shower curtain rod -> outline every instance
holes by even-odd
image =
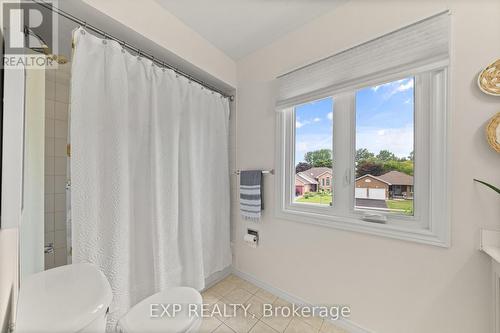
[[[190,75],[163,61],[159,60],[152,55],[142,51],[142,50],[124,41],[117,38],[94,26],[89,24],[85,21],[76,17],[73,15],[42,0],[31,0],[34,2],[45,8],[78,24],[86,29],[93,31],[101,35],[106,39],[114,40],[124,47],[138,54],[138,55],[148,59],[162,67],[168,68],[191,81],[198,83],[203,87],[219,94],[223,97],[233,101],[235,96],[225,94],[225,93],[209,84]]]

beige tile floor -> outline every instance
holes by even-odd
[[[231,275],[226,278],[202,293],[204,303],[212,305],[217,304],[220,306],[224,304],[241,304],[250,305],[248,312],[252,314],[245,317],[242,309],[236,311],[236,316],[231,316],[225,317],[217,316],[204,319],[199,332],[202,333],[222,333],[226,332],[231,333],[303,333],[348,333],[348,332],[335,326],[331,322],[318,317],[307,318],[301,317],[263,317],[262,304],[269,303],[278,306],[292,305],[291,304],[241,278]]]

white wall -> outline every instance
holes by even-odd
[[[307,301],[320,304],[348,304],[352,306],[352,321],[364,327],[378,333],[420,333],[424,332],[447,333],[489,333],[493,331],[491,273],[489,261],[486,255],[478,251],[478,232],[481,227],[499,228],[500,208],[497,194],[471,181],[475,176],[500,185],[500,156],[489,149],[484,138],[484,124],[500,107],[500,99],[484,95],[476,88],[475,81],[479,70],[500,56],[498,37],[500,30],[500,2],[496,0],[456,1],[359,1],[353,0],[280,39],[271,45],[248,56],[237,63],[238,78],[237,115],[237,167],[243,169],[274,167],[275,126],[273,80],[276,76],[424,18],[448,8],[452,10],[452,44],[451,86],[453,97],[451,108],[453,133],[452,160],[452,247],[447,249],[282,220],[273,218],[274,180],[265,176],[265,213],[261,224],[252,224],[239,218],[237,211],[237,191],[233,188],[234,261],[235,268]],[[261,231],[260,245],[256,250],[245,246],[241,240],[244,230],[249,224]]]
[[[4,82],[9,84],[4,87],[4,108],[2,133],[3,137],[2,158],[2,189],[0,243],[0,332],[7,332],[8,324],[14,319],[18,285],[18,228],[21,218],[22,175],[23,142],[24,76],[24,70],[5,70]]]
[[[231,86],[236,87],[236,65],[234,61],[169,12],[157,2],[153,0],[83,0],[88,4],[133,29],[139,33],[209,74]]]

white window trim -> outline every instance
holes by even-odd
[[[448,114],[449,95],[447,64],[439,63],[434,66],[423,66],[402,72],[382,75],[326,92],[314,100],[322,97],[335,96],[334,123],[350,125],[335,128],[333,136],[333,157],[335,165],[333,169],[333,182],[335,197],[332,207],[321,205],[293,203],[293,201],[294,159],[295,126],[292,109],[276,112],[276,178],[275,213],[277,218],[323,226],[344,230],[354,231],[432,245],[446,247],[450,247],[450,225],[449,180],[451,172],[448,165],[450,140],[450,118]],[[354,188],[355,180],[354,169],[355,147],[355,115],[354,94],[357,89],[391,81],[415,75],[415,183],[414,187],[415,217],[388,214],[389,223],[385,224],[362,221],[362,211],[354,210]],[[345,143],[345,137],[350,137],[349,145]],[[431,199],[424,198],[428,192]],[[303,104],[312,100],[308,98]]]

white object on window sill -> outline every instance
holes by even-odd
[[[383,223],[381,224],[387,223],[387,217],[384,215],[367,213],[363,215],[362,220],[369,222],[378,223]]]

